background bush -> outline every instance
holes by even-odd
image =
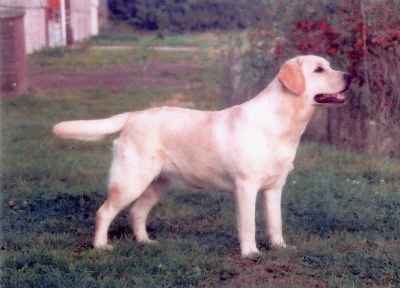
[[[109,6],[113,16],[116,19],[126,21],[139,29],[169,31],[175,32],[190,31],[202,31],[210,29],[243,29],[257,23],[260,19],[266,8],[262,0],[252,0],[250,6],[247,0],[109,0]]]

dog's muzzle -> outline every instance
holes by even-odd
[[[343,93],[348,90],[354,77],[350,74],[346,73],[343,73],[343,78],[346,84],[345,83],[345,88],[337,93],[329,94],[317,94],[314,98],[315,102],[319,104],[343,104],[345,103],[347,99],[345,95]]]

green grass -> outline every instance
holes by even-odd
[[[222,42],[221,39],[226,39],[235,32],[231,32],[199,33],[175,34],[167,34],[163,35],[159,34],[138,31],[128,25],[122,24],[115,25],[115,24],[100,32],[98,36],[92,38],[87,42],[94,45],[109,46],[131,45],[154,46],[170,46],[174,47],[179,46],[185,46],[202,48],[206,49],[220,46]]]
[[[143,36],[143,39],[128,46],[120,46],[116,45],[104,46],[98,46],[94,45],[89,42],[81,46],[78,46],[72,49],[60,48],[49,48],[35,53],[30,59],[30,63],[34,63],[51,71],[76,72],[83,70],[91,71],[110,68],[114,65],[128,64],[135,65],[141,65],[148,61],[160,61],[166,63],[191,63],[201,65],[208,65],[213,58],[208,56],[209,51],[202,46],[210,44],[201,43],[202,39],[199,35],[186,42],[200,49],[194,53],[190,51],[165,51],[161,52],[151,48],[160,44],[162,46],[180,46],[184,44],[179,42],[180,37],[187,39],[183,36],[174,36],[166,37],[163,41],[154,36]],[[214,40],[209,40],[204,37],[207,41],[216,41]]]
[[[95,49],[89,49],[89,47],[83,47],[74,49],[56,48],[51,48],[35,53],[30,60],[42,66],[48,68],[71,71],[78,71],[82,69],[97,69],[106,68],[110,65],[131,63],[135,63],[136,59],[136,55],[132,49],[105,50]]]
[[[19,98],[2,102],[2,150],[1,157],[2,234],[0,254],[2,261],[0,287],[243,287],[316,287],[400,287],[400,161],[338,150],[328,146],[311,143],[303,143],[296,159],[296,168],[289,178],[285,188],[284,201],[285,236],[290,244],[298,246],[296,251],[267,251],[260,205],[257,215],[258,228],[257,239],[264,254],[258,263],[240,259],[235,224],[234,204],[231,195],[222,193],[198,193],[188,190],[173,190],[152,213],[148,225],[150,234],[161,242],[151,247],[132,242],[126,214],[122,213],[112,225],[110,233],[115,249],[111,252],[95,252],[91,246],[95,212],[104,199],[108,169],[111,158],[111,139],[97,143],[85,143],[56,140],[50,133],[53,124],[64,119],[101,117],[127,110],[143,109],[151,104],[164,101],[179,91],[174,88],[167,89],[156,84],[149,88],[130,88],[116,92],[103,89],[81,89],[66,87],[41,91],[36,89]],[[80,66],[89,69],[115,61],[113,52],[106,50],[91,62],[91,49],[84,50],[46,51],[31,58],[31,63],[54,62],[57,69]],[[208,59],[207,65],[198,77],[191,75],[184,79],[190,83],[204,83],[201,87],[186,91],[197,106],[204,108],[213,106],[208,95],[216,92],[216,71],[212,66],[213,61]],[[162,55],[153,60],[174,63],[183,60],[176,54],[172,57]],[[130,60],[135,64],[135,50],[129,50]],[[190,58],[182,54],[186,62]]]

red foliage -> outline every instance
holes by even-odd
[[[279,57],[282,56],[282,55],[284,51],[283,46],[283,42],[282,44],[279,40],[276,44],[274,51],[275,56]]]
[[[390,5],[382,5],[382,3],[373,3],[365,4],[358,0],[350,0],[342,3],[333,16],[329,18],[299,20],[293,24],[289,38],[297,51],[306,54],[328,55],[333,57],[347,66],[347,71],[358,77],[356,83],[364,89],[358,90],[355,96],[357,100],[353,102],[353,108],[362,110],[369,115],[376,115],[383,113],[399,120],[398,112],[393,112],[400,107],[400,100],[396,92],[396,87],[400,87],[399,76],[393,74],[400,60],[398,56],[400,43],[400,19]],[[369,91],[369,95],[374,95],[366,100],[364,87]],[[394,76],[388,78],[388,74]]]
[[[336,55],[339,51],[340,42],[340,34],[336,32],[333,26],[328,23],[324,20],[319,20],[315,21],[309,20],[303,20],[296,23],[293,33],[294,38],[297,49],[304,53],[327,54],[332,56]]]
[[[292,33],[292,37],[295,47],[303,53],[326,54],[331,56],[342,55],[349,61],[351,72],[358,74],[362,62],[367,53],[381,49],[388,49],[400,44],[400,23],[396,23],[395,27],[386,28],[385,21],[387,20],[382,17],[377,20],[381,22],[379,26],[383,30],[377,31],[370,31],[367,23],[361,17],[361,8],[360,3],[353,0],[351,4],[347,3],[347,6],[337,10],[336,21],[336,25],[329,24],[325,19],[311,20],[301,20],[295,23]],[[360,16],[361,20],[355,21],[354,14]]]

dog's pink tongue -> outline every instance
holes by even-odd
[[[336,98],[341,101],[344,101],[345,100],[345,96],[342,94],[340,93],[336,95]]]

